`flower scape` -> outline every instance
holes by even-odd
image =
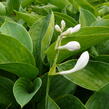
[[[84,68],[88,63],[89,59],[89,55],[88,51],[84,51],[86,52],[83,52],[77,61],[76,66],[75,64],[74,68],[71,69],[66,71],[58,72],[61,74],[67,74],[75,72],[80,70]],[[61,33],[59,37],[59,39],[61,39],[56,41],[58,42],[55,42],[60,45],[60,42],[59,44],[60,40],[62,40],[64,38],[68,35],[79,31],[81,27],[81,25],[79,24],[74,27],[71,27],[67,29],[67,30],[63,32],[64,28],[65,28],[65,24],[66,24],[64,20],[62,20],[61,23],[61,27],[58,26],[60,25],[55,25],[56,32],[57,31]],[[60,46],[56,45],[56,49],[63,50],[65,49],[70,51],[74,51],[80,49],[80,45],[79,42],[75,41],[71,41],[66,44],[62,46]]]

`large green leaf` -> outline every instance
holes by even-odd
[[[30,78],[31,79],[35,78],[38,74],[39,73],[38,69],[34,66],[30,64],[22,63],[19,62],[15,63],[3,63],[5,64],[0,63],[0,69],[10,72],[17,75],[17,76],[22,77]]]
[[[86,68],[84,68],[84,69],[74,73],[64,75],[64,77],[65,77],[69,80],[70,80],[74,83],[80,86],[90,90],[97,90],[99,89],[109,82],[109,63],[102,62],[98,61],[90,61]],[[73,68],[74,64],[74,61],[70,61],[66,62],[62,64],[60,64],[58,68],[59,68],[60,71],[65,70],[67,70]]]
[[[16,38],[18,40],[29,50],[30,50],[31,53],[33,50],[33,46],[31,38],[29,34],[23,26],[14,22],[10,21],[5,21],[3,25],[1,26],[0,31],[0,32],[4,34],[9,35]]]
[[[46,109],[60,109],[58,105],[52,100],[54,99],[51,99],[48,95],[48,108]]]
[[[17,62],[21,62],[29,64],[31,64],[35,65],[35,61],[34,58],[30,52],[18,41],[14,38],[12,37],[0,34],[0,63],[5,63],[14,62],[12,63]]]
[[[38,71],[36,67],[32,65],[35,65],[35,61],[34,58],[30,52],[18,41],[14,38],[9,36],[3,35],[0,34],[0,69],[2,69],[13,73],[19,75],[17,76],[22,76],[32,78],[36,77],[36,76],[38,73]]]
[[[37,92],[41,86],[42,83],[40,78],[36,78],[33,82],[25,78],[21,78],[17,80],[14,85],[13,90],[14,95],[16,100],[21,107],[22,108],[30,101]]]
[[[104,41],[101,43],[95,46],[96,48],[96,50],[99,55],[104,54],[102,55],[107,54],[109,54],[109,40],[105,40],[107,41]],[[109,19],[100,19],[96,21],[91,24],[91,26],[105,26],[109,27]]]
[[[42,18],[35,22],[37,23],[33,24],[31,28],[30,29],[30,34],[32,38],[34,46],[34,53],[35,57],[37,60],[37,62],[36,62],[39,67],[41,67],[41,63],[43,62],[40,62],[44,59],[45,55],[45,49],[47,49],[49,45],[53,34],[54,26],[54,17],[53,13],[51,14],[46,17]]]
[[[22,19],[23,20],[30,26],[36,22],[36,20],[37,20],[43,16],[31,14],[22,12],[15,11],[16,15],[18,19]]]
[[[87,109],[109,109],[109,84],[106,85],[102,88],[93,94],[89,99],[86,104]]]
[[[80,8],[80,14],[79,21],[82,26],[89,26],[94,22],[96,21],[96,17],[93,15],[94,14],[89,11],[82,8]]]
[[[13,85],[14,84],[13,81],[10,80],[10,79],[0,76],[0,93],[1,91],[0,96],[0,105],[3,104],[7,106],[11,104],[13,104],[14,98],[12,91]]]
[[[65,78],[61,75],[56,75],[58,76],[51,76],[50,79],[51,80],[50,83],[50,87],[49,91],[50,89],[49,93],[50,97],[54,98],[54,99],[64,95],[65,94],[69,94],[71,91],[73,95],[74,91],[75,93],[76,85],[74,84],[70,81]]]
[[[73,34],[67,38],[63,39],[62,41],[62,45],[68,43],[70,41],[78,41],[80,43],[81,47],[81,49],[79,51],[71,52],[64,50],[60,51],[60,56],[59,54],[58,62],[61,62],[69,57],[74,55],[77,54],[77,53],[87,49],[90,48],[90,47],[100,43],[109,39],[109,27],[83,27],[85,28],[80,28],[82,29],[78,32]],[[56,52],[54,48],[55,48],[55,43],[54,43],[48,48],[47,53],[48,59],[50,63],[52,63],[56,54]]]
[[[86,109],[84,105],[77,97],[70,95],[64,95],[62,96],[56,100],[56,102],[60,107],[62,109]]]

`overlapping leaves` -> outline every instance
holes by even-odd
[[[64,50],[60,52],[60,57],[59,55],[58,61],[60,62],[68,58],[69,57],[74,55],[78,53],[77,52],[80,52],[89,48],[94,45],[98,44],[104,41],[109,39],[109,27],[83,27],[85,28],[80,28],[82,29],[78,32],[73,34],[67,38],[66,38],[62,41],[62,45],[70,41],[78,41],[81,45],[81,49],[79,51],[75,52],[71,52],[67,51]],[[47,53],[48,59],[50,63],[52,63],[54,58],[56,54],[55,49],[54,50],[55,43],[54,43],[48,48]]]

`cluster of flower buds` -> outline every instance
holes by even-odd
[[[61,28],[57,23],[55,26],[55,30],[58,32],[62,33],[64,31],[66,24],[64,20],[62,20],[61,23]]]
[[[80,70],[84,68],[84,66],[85,68],[89,61],[89,55],[88,51],[84,51],[86,52],[83,52],[77,61],[77,62],[73,68],[69,70],[65,71],[62,71],[58,73],[61,74],[67,74],[75,72]],[[62,20],[61,23],[61,28],[59,25],[55,25],[56,32],[57,31],[61,33],[60,37],[61,35],[62,37],[68,35],[79,31],[81,27],[81,25],[79,24],[74,27],[71,27],[67,29],[67,30],[63,32],[63,31],[65,28],[66,24],[64,20]],[[66,44],[62,46],[58,46],[57,50],[58,49],[61,50],[65,49],[71,51],[79,50],[80,48],[80,43],[76,41],[71,41]]]
[[[78,24],[74,27],[72,27],[68,28],[65,32],[64,30],[66,26],[66,24],[64,20],[62,20],[61,23],[61,27],[58,25],[56,23],[55,28],[56,31],[61,33],[61,37],[62,35],[63,37],[71,34],[79,31],[81,27],[81,26],[82,25]]]

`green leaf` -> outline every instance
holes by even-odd
[[[100,61],[104,62],[109,63],[109,55],[100,55],[96,57],[92,60],[96,61]]]
[[[54,99],[51,99],[48,95],[48,108],[46,109],[60,109],[58,105],[52,100]]]
[[[61,109],[86,109],[84,105],[77,97],[70,95],[64,95],[60,97],[61,98],[56,99],[56,103],[60,106]]]
[[[21,107],[22,108],[30,101],[37,92],[41,86],[42,83],[40,78],[35,79],[33,82],[25,78],[21,78],[17,80],[14,85],[13,90],[14,95],[16,100]]]
[[[0,2],[0,15],[5,15],[6,13],[6,7],[2,4],[4,3]]]
[[[102,55],[109,54],[109,40],[105,40],[107,41],[104,41],[101,43],[95,46],[96,50],[99,55]],[[98,20],[92,23],[91,26],[105,26],[109,27],[109,19],[101,19],[99,20]]]
[[[37,62],[37,66],[41,67],[43,59],[44,59],[45,55],[45,49],[47,49],[49,45],[53,34],[54,26],[54,17],[53,13],[51,14],[46,17],[42,18],[35,22],[37,23],[33,24],[31,28],[30,29],[30,34],[32,38],[34,46],[34,53],[36,60],[37,58],[36,64]]]
[[[79,23],[83,26],[89,26],[94,22],[96,21],[96,17],[93,15],[94,14],[89,11],[82,8],[80,8],[80,12]]]
[[[22,63],[18,62],[14,63],[13,62],[11,63],[3,63],[5,64],[1,63],[0,64],[0,69],[10,72],[14,74],[15,74],[20,77],[24,77],[32,79],[36,77],[38,75],[39,71],[36,67],[30,64]]]
[[[24,8],[33,2],[35,0],[22,0],[21,5],[23,8]]]
[[[12,37],[0,34],[0,62],[3,63],[16,62],[20,62],[30,64],[35,65],[35,61],[34,58],[30,52],[18,41],[14,38]]]
[[[48,15],[51,11],[52,10],[53,11],[57,11],[59,9],[54,5],[50,4],[46,4],[48,5],[36,6],[38,5],[32,6],[32,10],[36,13],[40,15],[44,16]]]
[[[102,17],[105,19],[109,19],[109,14],[106,15]]]
[[[92,95],[89,99],[86,104],[86,107],[89,109],[108,109],[109,107],[109,84],[106,85]]]
[[[102,62],[98,61],[90,61],[87,66],[87,67],[84,68],[84,69],[74,73],[64,75],[64,77],[68,78],[67,79],[80,86],[90,90],[97,90],[99,89],[109,82],[109,63]],[[73,68],[73,67],[75,63],[75,61],[68,61],[64,63],[59,65],[58,69],[60,70],[58,71],[67,70]]]
[[[54,30],[54,14],[52,13],[49,19],[48,26],[46,29],[46,31],[41,41],[41,57],[44,62],[45,55],[45,52],[46,50],[49,46],[50,45],[53,34]]]
[[[98,6],[99,7],[98,10],[99,8],[98,12],[99,16],[104,16],[109,13],[109,6],[104,5],[106,4],[101,4],[101,8],[99,4]]]
[[[80,31],[69,36],[69,37],[62,40],[62,45],[68,43],[70,41],[78,41],[80,43],[81,47],[81,49],[79,51],[71,52],[64,50],[60,51],[60,56],[59,54],[58,62],[61,62],[69,57],[74,55],[87,49],[90,48],[90,47],[98,44],[109,39],[109,27],[84,27],[83,29],[82,27]],[[54,48],[55,47],[55,43],[53,43],[48,49],[46,53],[47,53],[47,56],[50,63],[52,63],[56,54],[56,52]]]
[[[75,93],[76,85],[74,84],[70,81],[65,78],[61,75],[57,75],[55,76],[51,76],[50,79],[51,80],[50,83],[50,87],[49,91],[50,89],[49,93],[50,97],[54,98],[55,99],[63,95],[68,94],[69,94],[71,91],[73,95],[74,91]]]
[[[17,10],[18,11],[20,7],[20,1],[22,0],[7,0],[7,14],[9,15],[10,14],[15,10]]]
[[[78,0],[74,0],[78,5],[80,7],[84,9],[88,10],[94,14],[95,15],[96,14],[95,9],[92,5],[87,2],[87,0],[80,0],[82,1]]]
[[[109,53],[109,40],[105,40],[107,41],[103,41],[100,45],[99,43],[96,47],[95,45],[97,53],[100,55],[108,55]]]
[[[48,101],[46,101],[48,96],[46,98],[46,93],[48,93],[47,90],[47,85],[49,85],[48,82],[48,74],[46,72],[43,76],[42,74],[41,80],[42,78],[42,83],[41,87],[38,92],[36,96],[35,97],[35,101],[38,102],[37,107],[37,108],[42,109],[47,109],[45,107],[46,105],[44,104]]]
[[[5,16],[0,16],[0,26],[4,23],[5,19]]]
[[[62,9],[70,5],[70,2],[67,0],[49,0],[49,4],[50,3],[56,6],[61,9]]]
[[[1,26],[0,31],[1,33],[12,36],[13,37],[20,41],[31,53],[33,51],[33,47],[32,40],[29,34],[23,26],[14,22],[10,21],[5,21],[3,25]]]
[[[98,20],[92,23],[91,26],[109,26],[109,19],[102,19]]]
[[[41,49],[40,45],[41,47],[41,41],[43,37],[43,35],[45,32],[46,31],[41,29],[45,28],[44,27],[43,28],[44,24],[45,17],[43,18],[41,18],[32,25],[30,29],[30,35],[32,39],[33,43],[33,50],[36,60],[38,58],[39,60],[39,57],[40,53],[39,53]],[[42,33],[43,31],[44,31],[44,33]],[[45,22],[46,22],[46,21],[45,20]]]
[[[13,81],[10,80],[10,79],[0,76],[0,93],[1,91],[0,96],[0,105],[3,104],[7,106],[11,104],[13,104],[14,98],[12,91],[13,85],[14,84]]]
[[[34,58],[30,52],[18,41],[14,38],[9,36],[3,35],[0,34],[0,69],[2,69],[13,73],[18,75],[19,76],[25,76],[31,78],[37,77],[36,76],[38,73],[38,69],[33,66],[34,64],[35,66],[35,62]]]
[[[48,2],[48,0],[35,0],[36,4],[38,2],[39,3],[43,3],[44,4]]]
[[[42,17],[43,16],[31,14],[22,12],[15,11],[16,15],[18,19],[22,19],[30,26],[35,23],[38,19]]]

